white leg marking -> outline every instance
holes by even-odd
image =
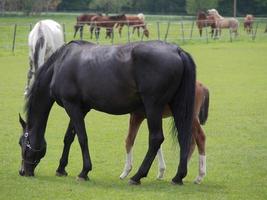
[[[206,156],[204,155],[199,155],[199,174],[196,178],[194,182],[194,183],[199,184],[200,184],[204,177],[205,177],[206,173]]]
[[[124,167],[123,171],[120,176],[120,179],[123,179],[127,177],[130,172],[132,168],[133,159],[132,148],[129,153],[126,154],[125,166]]]
[[[163,179],[164,173],[166,169],[166,165],[164,159],[163,153],[161,148],[160,148],[157,153],[158,159],[158,172],[157,179]]]

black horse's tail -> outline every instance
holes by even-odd
[[[178,53],[182,60],[184,68],[182,79],[180,83],[179,88],[174,98],[170,104],[174,119],[174,121],[172,129],[172,133],[177,136],[180,147],[180,164],[176,176],[171,180],[175,183],[182,183],[182,179],[186,176],[187,172],[187,161],[192,134],[192,123],[194,107],[195,92],[196,76],[196,67],[194,62],[191,56],[186,52],[178,48]],[[178,135],[177,133],[176,129],[178,130]]]
[[[203,125],[205,124],[208,118],[209,104],[209,92],[208,88],[204,87],[203,89],[204,95],[203,99],[204,97],[204,99],[201,106],[200,110],[199,115],[200,124]]]

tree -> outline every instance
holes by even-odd
[[[186,0],[186,10],[188,14],[192,14],[195,15],[198,11],[203,10],[205,10],[213,8],[217,8],[218,6],[218,4],[219,0]]]
[[[93,0],[90,5],[90,8],[96,10],[100,10],[106,13],[107,14],[112,12],[116,12],[115,13],[121,12],[121,8],[124,6],[129,5],[129,4],[128,0]]]
[[[59,2],[58,9],[59,10],[69,11],[80,10],[84,10],[88,9],[89,5],[91,1],[92,0],[62,0],[60,4]]]

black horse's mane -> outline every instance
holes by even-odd
[[[82,45],[87,44],[95,44],[90,42],[78,40],[73,40],[75,41],[70,41],[69,43],[65,44],[53,53],[43,65],[43,66],[39,68],[36,72],[35,78],[33,83],[28,93],[25,98],[26,101],[24,107],[24,112],[26,113],[27,121],[28,123],[28,115],[31,111],[32,107],[36,97],[37,91],[39,87],[43,76],[45,76],[47,71],[54,66],[54,62],[58,59],[59,56],[63,57],[70,48],[68,47],[72,44]]]
[[[31,112],[33,104],[33,101],[34,103],[37,92],[38,88],[39,88],[42,77],[45,76],[46,72],[53,66],[53,64],[58,56],[59,55],[64,51],[67,44],[64,44],[63,46],[53,53],[43,65],[43,66],[39,68],[36,72],[34,81],[29,90],[25,98],[26,101],[24,107],[24,112],[26,113],[27,123],[28,121],[28,114]]]

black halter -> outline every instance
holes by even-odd
[[[31,152],[37,153],[43,151],[46,147],[46,141],[45,144],[42,148],[38,149],[32,148],[31,144],[30,143],[29,136],[28,132],[25,132],[24,136],[26,141],[25,140],[26,147],[27,149],[28,147],[28,151],[33,151]],[[37,165],[40,161],[40,159],[37,159],[33,161],[29,161],[24,158],[22,159],[24,163]],[[25,150],[26,153],[26,148]],[[24,156],[25,158],[25,155]]]

